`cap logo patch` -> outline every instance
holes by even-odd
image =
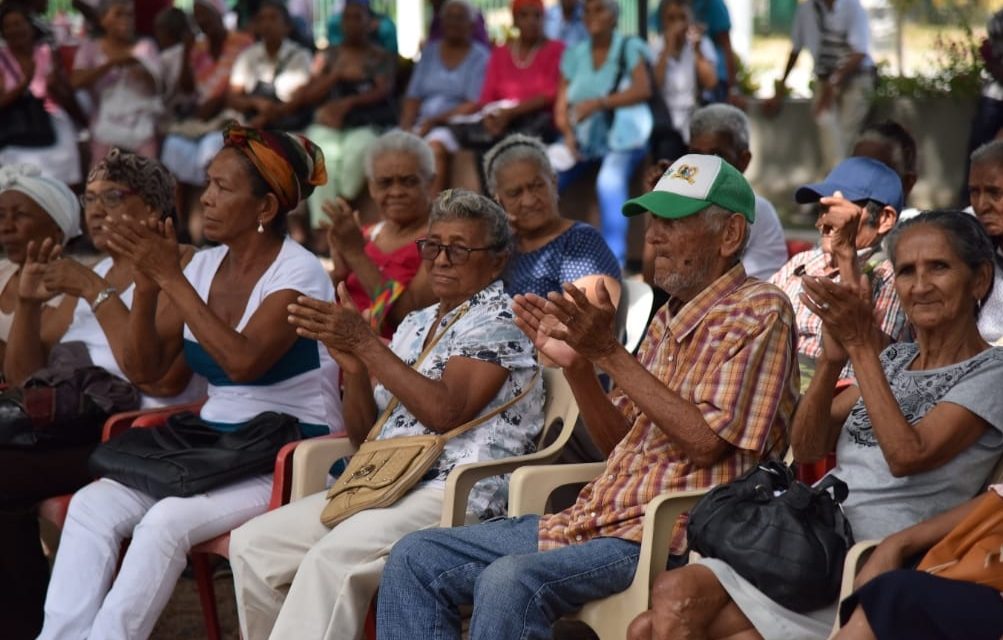
[[[695,182],[696,177],[699,172],[699,167],[693,165],[681,164],[675,170],[669,177],[673,179],[680,179],[685,181],[692,186]]]

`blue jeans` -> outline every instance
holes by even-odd
[[[622,215],[622,207],[628,198],[629,182],[635,170],[645,156],[647,149],[644,147],[629,151],[610,151],[602,158],[597,180],[597,194],[601,218],[601,232],[606,242],[622,266],[625,262],[627,255],[627,245],[628,219]],[[558,173],[558,190],[562,191],[579,177],[588,168],[598,163],[599,159],[581,161],[566,171]]]
[[[550,551],[538,551],[538,516],[499,519],[477,525],[450,529],[431,529],[409,534],[394,546],[384,570],[378,598],[377,632],[379,640],[456,639],[461,637],[459,606],[474,604],[470,628],[470,640],[515,640],[551,638],[551,625],[565,615],[580,609],[584,604],[626,590],[633,578],[641,545],[617,538],[600,538]]]

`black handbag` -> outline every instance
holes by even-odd
[[[813,488],[796,480],[791,469],[780,462],[770,461],[762,463],[731,483],[716,487],[700,500],[690,513],[687,534],[690,547],[704,556],[725,561],[738,573],[775,602],[795,612],[809,612],[831,604],[838,599],[844,559],[853,542],[852,530],[839,505],[847,497],[848,489],[844,482],[829,474]]]
[[[44,102],[26,90],[0,111],[0,149],[9,146],[34,147],[47,147],[55,144],[56,138],[55,131],[50,115],[44,106]],[[0,54],[0,60],[16,79],[22,75],[5,55]]]
[[[165,425],[159,427],[131,428],[97,447],[89,459],[89,467],[94,476],[107,477],[159,499],[172,496],[187,497],[255,475],[267,473],[273,469],[276,455],[285,444],[302,438],[297,418],[273,412],[262,413],[236,431],[226,432],[212,428],[196,415],[187,411],[169,416]]]
[[[73,446],[99,442],[103,423],[111,414],[138,409],[141,395],[132,384],[97,366],[70,368],[58,366],[41,370],[28,379],[22,387],[12,387],[0,394],[0,446],[34,449]]]

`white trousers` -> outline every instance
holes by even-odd
[[[315,494],[257,518],[238,529],[231,536],[230,552],[242,637],[247,640],[304,638],[309,640],[332,639],[355,640],[361,636],[370,601],[376,593],[386,559],[393,545],[406,534],[439,525],[444,491],[440,482],[431,486],[422,484],[391,507],[360,512],[330,529],[320,522],[320,514],[325,504],[325,492]]]
[[[71,501],[46,598],[44,627],[39,640],[111,639],[115,640],[144,639],[150,635],[160,614],[170,599],[176,582],[185,567],[187,551],[193,546],[233,529],[266,510],[271,490],[272,475],[262,475],[192,497],[157,499],[112,480],[99,480],[78,491]],[[123,540],[131,536],[132,540],[116,577],[115,573]]]
[[[815,116],[815,120],[819,136],[819,143],[827,173],[848,156],[860,133],[870,109],[874,88],[874,76],[869,72],[861,72],[848,79],[831,108]],[[816,93],[815,100],[819,99]]]

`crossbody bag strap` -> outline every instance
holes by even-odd
[[[440,332],[434,335],[432,339],[420,354],[412,367],[416,372],[421,364],[444,336],[469,310],[469,302],[460,310]],[[399,403],[399,399],[395,395],[388,403],[386,407],[366,437],[365,441],[371,441],[376,439],[388,419]]]
[[[449,440],[461,435],[474,428],[486,422],[510,408],[523,399],[533,388],[541,375],[542,368],[538,367],[536,372],[526,387],[518,394],[511,399],[487,413],[480,416],[441,435],[444,440]]]

